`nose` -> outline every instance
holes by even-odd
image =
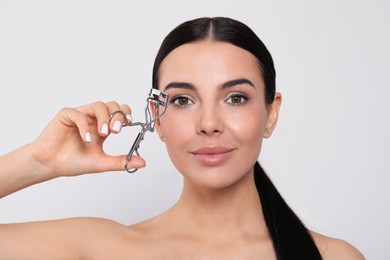
[[[213,106],[203,106],[200,112],[199,113],[199,117],[197,125],[197,133],[202,135],[206,135],[210,136],[222,134],[224,130],[223,116],[222,113],[217,107]]]

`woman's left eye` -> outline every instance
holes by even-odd
[[[245,103],[248,99],[247,97],[241,94],[233,94],[235,95],[231,95],[226,101],[228,103],[234,105],[241,105]]]

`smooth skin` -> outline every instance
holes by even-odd
[[[166,145],[170,158],[184,178],[183,192],[177,203],[165,212],[149,220],[127,227],[109,220],[92,218],[79,218],[19,224],[0,225],[0,258],[11,259],[276,259],[262,213],[261,206],[253,179],[253,165],[261,151],[262,139],[270,137],[276,125],[282,98],[280,93],[276,93],[274,102],[268,107],[265,103],[262,75],[255,57],[247,51],[227,43],[208,41],[202,41],[183,45],[172,51],[161,64],[159,75],[159,88],[170,95],[167,111],[157,124],[157,130],[161,139]],[[119,106],[116,102],[105,103],[98,102],[77,108],[61,110],[37,140],[0,158],[0,195],[4,196],[31,185],[62,176],[70,176],[123,169],[125,155],[108,157],[101,148],[109,132],[116,133],[121,129],[114,130],[114,122],[124,120],[118,116],[108,127],[108,132],[104,130],[111,113],[119,108],[131,115],[130,108],[126,105]],[[363,255],[351,245],[344,241],[323,236],[312,232],[315,241],[325,259],[364,259]],[[224,156],[204,155],[204,150],[216,148],[224,150]],[[146,162],[142,158],[134,157],[128,167],[144,167]],[[55,150],[62,156],[57,157],[47,151]],[[31,172],[25,172],[25,165],[30,165]]]

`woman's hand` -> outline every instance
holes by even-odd
[[[89,173],[93,173],[109,171],[124,170],[125,161],[127,155],[109,156],[103,150],[103,144],[109,134],[120,132],[122,125],[125,120],[121,114],[116,114],[110,123],[109,118],[112,113],[117,110],[121,110],[128,116],[128,120],[131,121],[131,109],[126,105],[120,105],[115,102],[96,102],[91,104],[75,108],[63,108],[55,117],[44,130],[37,140],[31,144],[32,152],[35,159],[42,168],[44,173],[54,178],[61,176],[72,176]],[[128,165],[129,168],[140,168],[145,166],[145,162],[141,157],[133,156]]]

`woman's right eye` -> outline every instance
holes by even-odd
[[[182,96],[178,96],[173,98],[172,98],[170,102],[172,104],[177,107],[185,107],[189,105],[193,104],[193,101],[187,97]]]

